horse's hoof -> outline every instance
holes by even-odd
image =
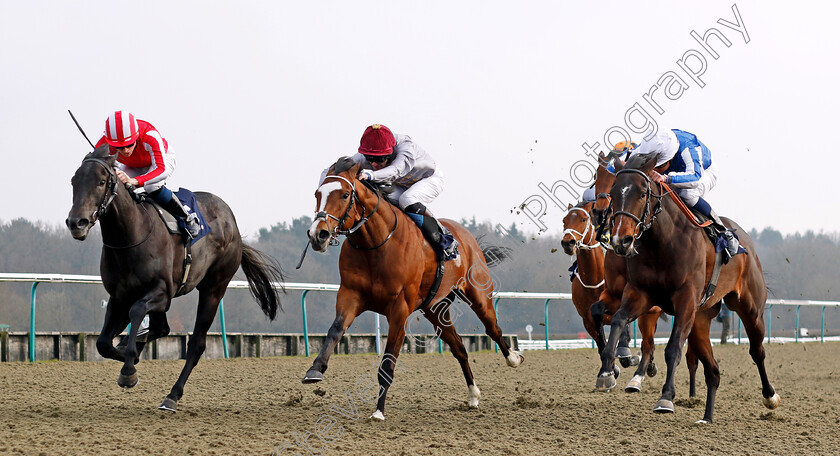
[[[695,424],[711,424],[711,420],[702,419],[697,421],[696,420]]]
[[[625,392],[630,393],[640,392],[642,383],[644,377],[638,375],[634,375],[634,376],[625,388]]]
[[[383,421],[385,420],[384,413],[379,410],[377,410],[368,418],[372,420]]]
[[[763,398],[763,403],[766,408],[770,409],[774,409],[778,407],[780,403],[780,397],[778,394],[774,394],[772,397],[768,398]]]
[[[468,398],[468,406],[471,408],[478,408],[479,404],[479,400],[481,395],[480,391],[475,384],[468,386],[469,393]]]
[[[169,411],[172,412],[176,412],[177,410],[177,401],[172,399],[168,397],[166,397],[158,407],[159,410]]]
[[[655,375],[659,372],[655,364],[651,361],[648,366],[647,369],[647,376],[652,377],[657,376]]]
[[[524,362],[524,357],[521,352],[517,351],[511,350],[506,360],[507,365],[510,367],[516,368]]]
[[[631,362],[632,362],[631,357],[625,357],[621,358],[618,358],[619,362],[621,365],[621,367],[628,368],[632,365]]]
[[[638,366],[640,363],[641,357],[637,355],[634,355],[630,357],[630,366]]]
[[[123,388],[127,389],[132,388],[138,384],[139,378],[136,372],[128,376],[121,374],[119,375],[118,380],[118,385]]]
[[[659,413],[674,413],[674,406],[673,402],[665,399],[660,399],[657,403],[653,410],[654,412]]]
[[[302,383],[307,384],[315,383],[319,382],[323,380],[323,373],[322,373],[316,369],[310,369],[305,375],[303,379],[302,378]]]
[[[616,365],[614,365],[613,370],[613,375],[616,380],[620,375],[621,371],[621,369]]]
[[[616,350],[616,358],[623,359],[630,358],[632,355],[631,351],[629,347],[617,347]]]
[[[612,373],[600,374],[596,382],[596,389],[603,392],[607,392],[611,390],[616,386],[616,382],[614,377]]]

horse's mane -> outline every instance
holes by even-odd
[[[331,172],[335,174],[339,174],[347,171],[357,164],[349,156],[345,156],[338,159],[335,163],[331,168]]]
[[[89,153],[85,156],[85,159],[90,158],[108,159],[112,157],[111,152],[110,154],[110,149],[107,144],[103,144],[103,145],[97,148],[93,151]]]
[[[624,168],[635,169],[640,169],[651,160],[655,160],[658,154],[654,153],[647,153],[645,154],[635,154],[630,157],[624,167]]]

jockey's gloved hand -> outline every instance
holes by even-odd
[[[369,170],[362,170],[360,173],[358,178],[363,181],[366,180],[372,180],[373,178],[372,172]]]

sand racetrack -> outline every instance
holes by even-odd
[[[840,445],[840,343],[810,344],[766,345],[768,374],[783,402],[772,412],[761,405],[760,382],[745,345],[714,347],[722,372],[714,425],[693,424],[702,417],[705,391],[701,373],[697,401],[688,400],[688,374],[683,362],[678,368],[676,414],[660,415],[651,412],[664,380],[664,347],[657,347],[655,358],[661,373],[646,380],[641,393],[627,394],[621,389],[632,376],[626,369],[618,380],[619,388],[607,394],[594,391],[597,363],[595,350],[526,352],[526,362],[517,369],[508,368],[498,353],[473,353],[469,360],[483,396],[478,410],[466,407],[467,391],[457,362],[449,354],[401,355],[395,382],[389,392],[384,423],[366,419],[376,407],[361,400],[353,385],[365,386],[374,376],[375,356],[334,356],[322,384],[302,385],[300,379],[312,361],[306,358],[202,360],[190,378],[176,414],[155,409],[179,374],[183,361],[143,361],[137,366],[141,381],[133,390],[121,390],[115,382],[120,368],[117,362],[0,363],[0,454],[273,454],[448,454],[524,455],[532,454],[606,455],[615,454],[766,454],[779,455],[836,454]],[[295,441],[308,436],[309,451]]]

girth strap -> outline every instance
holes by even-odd
[[[724,251],[720,251],[715,253],[715,261],[712,275],[708,284],[707,285],[699,305],[702,308],[708,300],[715,292],[717,283],[719,279],[722,268]]]
[[[191,267],[192,260],[191,251],[191,240],[187,236],[185,244],[185,251],[184,268],[181,282],[178,291],[176,292],[176,296],[179,296],[183,291],[187,282],[189,274]]]
[[[436,295],[440,287],[445,271],[444,261],[438,260],[438,266],[436,272],[435,278],[428,294],[418,309],[425,309]]]

